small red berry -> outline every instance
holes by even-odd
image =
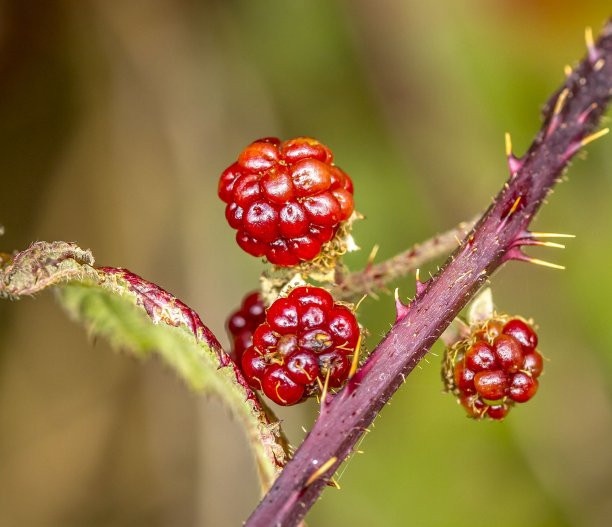
[[[287,370],[280,365],[276,364],[269,365],[264,373],[262,382],[263,390],[266,396],[275,402],[280,405],[291,405],[300,401],[304,393],[304,385],[296,382],[291,378]]]
[[[503,334],[510,335],[513,337],[523,346],[525,353],[532,351],[537,347],[538,341],[537,335],[531,327],[525,322],[519,319],[513,319],[506,323],[503,329]]]
[[[481,340],[478,340],[469,348],[465,355],[465,360],[466,366],[475,372],[494,369],[497,367],[497,361],[492,349],[487,343]]]
[[[492,371],[483,371],[474,375],[474,385],[479,395],[485,399],[495,401],[501,399],[505,394],[508,387],[508,379],[506,373],[500,370],[496,370]]]
[[[241,367],[246,379],[253,388],[258,389],[262,389],[262,377],[267,367],[267,364],[263,354],[258,351],[252,346],[247,348],[242,355],[241,362]]]
[[[494,405],[488,406],[487,411],[487,416],[492,419],[497,420],[501,420],[506,417],[506,416],[510,410],[509,404],[500,404],[498,405]]]
[[[303,350],[299,350],[289,357],[286,364],[289,376],[297,383],[305,385],[309,385],[313,383],[319,375],[319,361],[314,353]]]
[[[539,377],[542,372],[543,368],[543,360],[541,355],[536,351],[532,351],[534,352],[529,353],[524,356],[523,364],[521,369],[525,371],[533,377],[535,378]]]
[[[328,292],[320,288],[307,286],[295,288],[286,298],[279,298],[270,306],[265,314],[265,321],[254,332],[253,345],[244,352],[242,366],[246,377],[252,386],[263,390],[264,394],[278,404],[290,405],[317,393],[320,385],[329,377],[328,386],[334,389],[342,386],[347,379],[354,354],[359,340],[360,330],[354,315],[347,307],[335,303]]]
[[[462,395],[459,399],[460,403],[465,409],[470,417],[477,419],[481,418],[487,409],[487,405],[476,395]]]
[[[503,370],[508,373],[515,373],[522,366],[523,360],[522,346],[520,344],[516,339],[508,335],[502,334],[495,338],[493,345],[494,353],[498,362]]]
[[[458,362],[455,366],[454,375],[454,379],[455,383],[459,390],[466,394],[470,394],[475,393],[474,378],[475,375],[473,371],[465,367],[465,366],[462,362]]]
[[[282,143],[276,138],[266,138],[254,142],[242,151],[237,161],[225,170],[220,177],[218,195],[226,204],[226,217],[230,226],[238,231],[236,241],[242,249],[254,256],[265,256],[271,263],[281,266],[292,266],[304,261],[311,261],[319,255],[324,244],[333,238],[342,223],[349,219],[354,210],[352,181],[349,176],[333,164],[333,156],[326,146],[311,138],[297,138]]]
[[[252,292],[243,298],[240,308],[231,314],[227,321],[227,328],[232,344],[232,355],[235,361],[240,364],[243,352],[252,344],[253,339],[253,335],[258,326],[265,320],[265,307],[262,299],[258,292]]]
[[[523,403],[527,401],[533,397],[537,391],[538,387],[538,381],[525,373],[519,372],[513,376],[509,391],[510,398],[516,402]]]

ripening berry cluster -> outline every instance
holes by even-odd
[[[348,175],[333,164],[333,155],[325,145],[311,138],[301,137],[282,142],[276,138],[266,138],[255,141],[241,152],[237,161],[227,168],[220,177],[218,195],[226,204],[226,217],[230,226],[237,230],[236,241],[243,250],[255,257],[265,256],[270,263],[280,266],[292,266],[315,259],[321,252],[323,245],[335,236],[342,223],[350,218],[354,210],[352,181]]]
[[[515,403],[525,403],[535,395],[538,389],[538,380],[543,368],[543,359],[536,349],[538,341],[537,335],[529,323],[519,318],[500,318],[491,319],[474,333],[471,338],[460,342],[447,351],[444,372],[445,382],[448,390],[453,392],[471,417],[479,419],[486,417],[496,420],[503,419]]]
[[[321,287],[297,287],[285,298],[279,298],[267,310],[264,322],[254,332],[252,345],[244,351],[241,361],[242,370],[251,387],[263,391],[268,398],[281,405],[291,405],[320,392],[321,385],[327,380],[329,388],[341,387],[349,375],[353,355],[359,343],[360,330],[354,314],[348,307],[335,302],[330,294]]]

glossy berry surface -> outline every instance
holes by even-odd
[[[266,138],[255,141],[241,152],[237,161],[222,173],[218,188],[218,195],[226,204],[226,218],[230,226],[237,230],[236,239],[239,246],[249,254],[259,257],[264,256],[272,263],[279,266],[292,266],[304,261],[311,261],[320,254],[322,246],[334,237],[342,222],[347,221],[354,211],[353,196],[353,185],[349,176],[333,164],[333,155],[325,145],[311,138],[301,137],[282,142],[276,138]]]
[[[253,334],[259,325],[265,321],[265,306],[259,292],[253,292],[246,295],[243,299],[240,307],[234,312],[230,316],[227,321],[227,330],[230,337],[232,348],[232,356],[237,363],[240,364],[243,353],[252,344]]]
[[[539,386],[538,379],[543,369],[543,358],[536,349],[538,341],[537,335],[531,325],[522,319],[499,316],[492,319],[473,329],[470,337],[455,344],[446,352],[443,368],[443,374],[447,390],[453,392],[470,417],[481,419],[485,417],[495,420],[502,420],[515,404],[528,402],[536,393]]]
[[[354,353],[359,342],[360,330],[353,312],[346,306],[336,303],[328,292],[320,288],[307,286],[295,288],[286,298],[279,298],[270,306],[265,314],[265,320],[254,332],[252,345],[246,349],[242,357],[241,366],[246,378],[252,387],[263,391],[268,398],[281,405],[292,405],[318,393],[327,377],[330,388],[340,387],[347,380]]]

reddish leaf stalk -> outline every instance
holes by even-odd
[[[296,526],[317,499],[333,473],[352,451],[358,441],[390,398],[459,312],[498,267],[509,259],[522,259],[516,242],[525,237],[530,222],[571,158],[588,141],[583,141],[596,126],[612,94],[612,21],[609,21],[596,45],[551,99],[544,110],[545,123],[526,155],[521,160],[509,155],[511,176],[484,215],[437,275],[427,282],[358,372],[343,390],[323,403],[321,413],[308,436],[247,522],[247,527]],[[562,94],[565,103],[555,105]]]

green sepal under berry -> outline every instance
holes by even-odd
[[[92,253],[67,242],[36,242],[27,249],[9,256],[0,255],[0,298],[18,299],[23,296],[30,296],[51,287],[56,287],[59,301],[72,317],[85,325],[92,334],[107,337],[115,347],[132,352],[143,358],[155,352],[196,392],[214,393],[224,401],[243,425],[256,459],[262,490],[269,488],[288,458],[286,441],[281,432],[279,422],[261,403],[235,364],[221,347],[218,341],[193,310],[161,288],[124,269],[106,268],[95,268]]]

